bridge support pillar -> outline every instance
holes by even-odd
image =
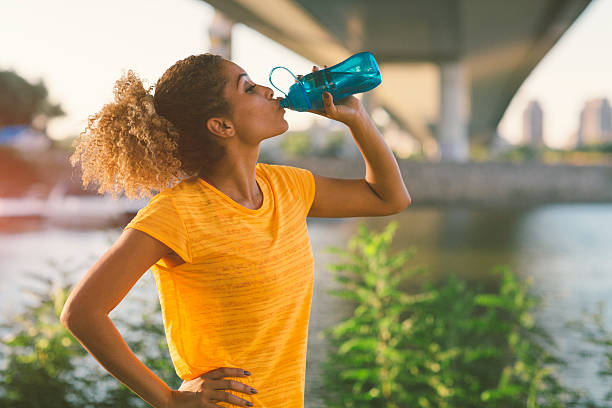
[[[469,160],[469,144],[467,127],[469,115],[469,87],[464,65],[459,61],[452,61],[440,63],[440,114],[437,129],[437,133],[440,150],[440,157],[441,161],[446,161],[465,162]]]
[[[208,32],[209,36],[210,44],[209,52],[213,54],[217,54],[228,60],[231,59],[231,32],[234,22],[222,13],[215,9],[215,13]]]

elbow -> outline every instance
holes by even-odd
[[[60,321],[63,326],[67,328],[75,319],[75,312],[77,308],[73,307],[73,294],[71,294],[66,301],[63,306],[60,316]]]
[[[65,305],[60,316],[60,321],[63,326],[67,328],[71,325],[74,320],[74,313],[67,307]]]
[[[78,308],[72,307],[65,305],[60,316],[60,320],[61,324],[72,332],[74,330],[82,326],[86,326],[93,316],[91,313],[84,313],[82,308]]]
[[[60,322],[75,338],[79,338],[83,335],[90,333],[95,325],[95,320],[98,316],[93,314],[73,311],[64,309],[60,317]]]
[[[404,208],[403,209],[407,208],[411,203],[411,199],[410,195],[407,195]]]
[[[405,200],[402,201],[394,206],[392,211],[391,214],[395,214],[400,213],[404,210],[411,204],[411,200],[410,196],[407,196]]]
[[[93,303],[83,298],[83,296],[76,292],[72,292],[64,304],[61,312],[59,318],[60,323],[70,331],[72,332],[91,326],[91,321],[100,317],[108,316],[108,312],[100,308],[98,304]]]
[[[398,213],[402,212],[404,210],[409,207],[411,203],[411,199],[410,195],[407,195],[398,208]]]

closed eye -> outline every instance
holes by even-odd
[[[255,84],[251,86],[246,89],[246,92],[248,92],[254,89],[256,85]]]

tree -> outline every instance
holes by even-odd
[[[0,71],[0,127],[12,125],[30,125],[36,116],[41,115],[47,119],[65,115],[65,113],[59,104],[52,104],[47,100],[48,92],[44,82],[40,80],[35,84],[30,83],[12,70]]]

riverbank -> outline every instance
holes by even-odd
[[[398,160],[402,175],[412,199],[412,206],[438,206],[458,205],[492,207],[522,207],[553,203],[563,203],[612,202],[612,166],[604,165],[578,166],[566,164],[545,164],[536,162],[510,163],[485,162],[481,163],[427,163],[404,160]],[[285,160],[282,164],[305,168],[323,176],[341,178],[362,178],[365,174],[365,164],[363,159],[348,160],[344,159],[309,158]]]
[[[565,203],[612,202],[612,165],[594,165],[582,166],[567,164],[548,164],[528,161],[520,163],[504,162],[432,163],[408,160],[398,160],[403,178],[412,198],[412,206],[454,206],[459,205],[485,207],[521,207],[552,203]],[[69,163],[69,153],[58,149],[27,157],[3,148],[0,152],[0,170],[11,177],[3,177],[0,181],[0,197],[20,197],[27,193],[44,198],[58,182],[65,183],[68,194],[96,194],[96,186],[90,185],[86,191],[81,187],[81,174],[79,168],[72,168]],[[274,164],[283,164],[305,168],[323,176],[339,178],[362,178],[365,174],[365,164],[362,158],[347,159],[311,157],[285,160]]]

